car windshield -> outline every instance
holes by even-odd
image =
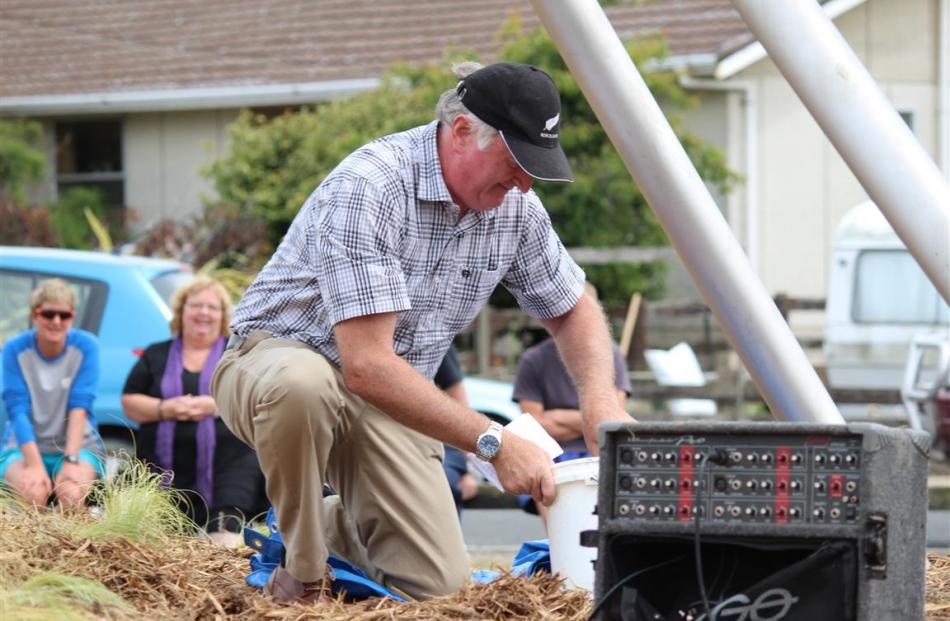
[[[171,308],[171,301],[176,290],[183,285],[194,279],[194,274],[187,271],[174,271],[162,274],[152,279],[151,283],[160,296],[165,302],[168,307]]]

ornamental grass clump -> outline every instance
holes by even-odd
[[[124,599],[112,592],[100,582],[83,577],[66,575],[54,572],[44,572],[18,584],[8,583],[5,578],[0,586],[0,619],[16,619],[22,621],[46,621],[53,619],[60,621],[84,621],[111,616],[110,612],[117,614],[135,612]]]
[[[197,528],[179,508],[184,499],[180,492],[163,487],[161,475],[151,472],[145,463],[131,459],[126,468],[108,481],[98,483],[91,493],[91,500],[100,510],[99,520],[76,524],[75,537],[105,541],[123,538],[142,544],[159,545],[174,537],[193,533]]]

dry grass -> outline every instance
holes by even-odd
[[[103,521],[83,512],[35,511],[0,498],[0,619],[105,619],[121,621],[136,619],[204,619],[297,621],[354,619],[359,621],[476,619],[483,620],[585,620],[590,615],[591,603],[585,591],[565,590],[559,578],[547,575],[519,579],[506,574],[490,585],[470,584],[451,596],[409,604],[377,599],[348,604],[339,599],[319,606],[279,605],[244,583],[250,549],[230,550],[180,533],[180,525],[171,520],[165,529],[150,528],[165,516],[161,490],[156,494],[137,489],[136,496],[154,504],[139,517],[150,526],[146,540],[95,525]],[[932,565],[927,574],[927,621],[950,620],[950,556],[930,555]]]
[[[327,620],[354,619],[359,621],[469,619],[585,620],[589,615],[591,604],[585,591],[565,590],[560,579],[546,574],[527,579],[504,575],[491,585],[469,584],[452,596],[407,604],[378,599],[348,604],[339,599],[320,606],[279,605],[244,583],[251,549],[231,550],[182,534],[180,521],[169,519],[167,508],[175,503],[172,496],[159,488],[155,479],[144,476],[125,478],[118,486],[104,492],[116,516],[96,518],[85,512],[39,511],[21,506],[9,499],[0,499],[0,619],[130,619]],[[122,485],[137,506],[135,515],[147,536],[134,532]]]
[[[950,556],[939,556],[935,554],[928,554],[931,565],[925,576],[926,606],[926,621],[939,621],[950,620]]]

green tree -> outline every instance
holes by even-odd
[[[352,150],[374,138],[428,122],[434,118],[434,106],[440,93],[458,81],[448,69],[449,61],[473,57],[463,52],[448,52],[440,66],[395,66],[385,75],[379,89],[312,109],[271,119],[246,112],[231,126],[231,152],[207,170],[222,200],[267,218],[274,243],[278,240],[309,193]],[[530,63],[548,71],[561,92],[563,125],[560,138],[577,178],[574,184],[535,184],[535,189],[542,198],[559,235],[567,246],[666,245],[664,234],[546,32],[540,29],[525,35],[516,16],[505,25],[498,36],[504,47],[501,57],[509,61]],[[664,270],[660,264],[587,266],[588,276],[607,302],[625,301],[634,290],[653,297],[662,291]],[[722,153],[685,131],[679,118],[669,114],[670,121],[703,179],[725,193],[737,177],[727,169]],[[657,100],[668,109],[681,109],[695,105],[672,73],[644,72],[644,78]],[[667,49],[661,36],[631,41],[627,48],[637,65],[667,55]],[[491,302],[507,307],[513,300],[500,290]]]
[[[41,180],[45,171],[46,159],[41,146],[42,126],[34,121],[0,121],[0,200],[7,200],[23,205],[26,201],[24,191],[27,184]]]
[[[84,186],[78,186],[62,192],[56,201],[47,206],[50,221],[60,246],[67,248],[87,250],[99,247],[94,233],[85,214],[87,208],[99,222],[108,222],[108,215],[100,190]]]

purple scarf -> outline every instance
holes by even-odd
[[[197,445],[195,488],[197,492],[203,497],[210,510],[212,502],[213,467],[216,437],[214,416],[208,416],[198,421],[196,441]],[[162,400],[183,395],[182,373],[184,369],[183,364],[181,336],[176,336],[172,342],[160,386]],[[176,420],[164,420],[158,423],[156,438],[156,457],[161,468],[167,471],[173,470],[173,449]],[[212,375],[218,361],[223,353],[225,341],[223,337],[219,337],[212,346],[199,376],[199,395],[210,395],[210,384]],[[170,482],[170,475],[166,474],[163,479],[167,486]]]

